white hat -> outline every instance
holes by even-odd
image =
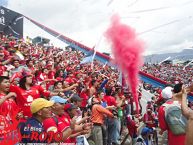
[[[171,99],[173,94],[172,93],[173,88],[168,86],[169,87],[164,88],[161,93],[163,98],[166,99]]]

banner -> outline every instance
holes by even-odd
[[[10,34],[18,38],[22,38],[23,36],[23,15],[20,14],[8,9],[4,7],[0,6],[0,32],[6,34],[6,35],[10,35]]]

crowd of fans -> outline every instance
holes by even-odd
[[[193,65],[188,65],[190,66],[185,67],[185,65],[175,64],[169,64],[163,63],[161,64],[145,64],[141,69],[141,71],[145,72],[145,73],[153,75],[155,77],[167,82],[169,84],[173,84],[182,83],[188,85],[190,85],[192,83],[193,79],[192,73],[193,71]]]
[[[125,100],[130,96],[125,97],[118,81],[119,75],[118,71],[106,65],[106,67],[95,60],[93,70],[90,64],[79,64],[84,57],[82,52],[74,50],[68,47],[66,50],[54,47],[46,47],[32,44],[32,43],[9,36],[2,35],[0,42],[0,84],[1,134],[1,139],[2,141],[11,130],[16,129],[14,124],[17,122],[21,137],[21,142],[58,142],[58,140],[54,138],[49,140],[35,139],[30,137],[34,131],[40,134],[45,131],[45,132],[62,133],[62,138],[59,142],[76,143],[76,137],[81,135],[88,134],[96,144],[100,144],[104,137],[98,130],[102,131],[100,126],[106,126],[106,130],[102,132],[106,132],[106,142],[104,138],[104,142],[119,144],[120,140],[121,120],[123,108],[125,104]],[[126,111],[132,113],[130,108]],[[108,119],[104,117],[108,115]],[[101,107],[100,102],[103,102]]]
[[[164,101],[160,88],[156,89],[157,95],[151,99],[147,104],[146,113],[142,115],[142,108],[140,103],[140,114],[136,114],[136,111],[133,102],[132,94],[126,89],[122,87],[120,83],[118,70],[109,66],[101,64],[100,62],[94,61],[94,67],[89,63],[85,64],[81,64],[81,60],[85,57],[83,53],[69,47],[65,49],[57,48],[53,46],[43,46],[33,44],[26,40],[18,39],[11,36],[2,35],[0,41],[0,142],[7,141],[7,136],[11,133],[17,134],[16,142],[27,143],[51,143],[56,142],[75,143],[87,140],[89,144],[102,145],[120,144],[123,127],[127,126],[132,143],[148,145],[149,144],[158,144],[156,128],[159,126],[158,119],[158,109]],[[144,66],[142,70],[161,78],[167,79],[172,76],[169,71],[167,66],[156,66]],[[179,73],[175,71],[175,67],[171,67],[172,73],[180,75],[174,79],[170,79],[171,82],[187,77],[191,80],[188,73]],[[138,133],[140,122],[143,122],[146,126]],[[141,88],[139,88],[139,101],[141,98]]]

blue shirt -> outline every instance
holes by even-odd
[[[45,140],[41,141],[39,139],[39,134],[43,132],[43,124],[36,119],[37,118],[32,117],[30,118],[22,125],[21,126],[20,130],[22,137],[22,138],[21,142],[24,143],[41,143],[45,142]],[[38,136],[36,137],[32,137],[37,135],[34,134],[37,134],[38,132]]]

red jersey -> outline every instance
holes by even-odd
[[[56,80],[61,81],[65,80],[64,79],[63,77],[57,77]]]
[[[0,136],[1,136],[6,133],[10,132],[11,130],[16,129],[17,124],[15,124],[15,118],[18,112],[18,107],[15,102],[12,98],[9,98],[0,105]],[[6,96],[4,94],[0,94],[0,99],[4,97]]]
[[[48,79],[48,75],[44,73],[40,73],[37,78],[38,81],[41,82],[47,79]]]
[[[87,100],[89,99],[88,96],[85,92],[81,92],[83,93],[80,93],[80,98],[82,98],[83,99],[81,104],[82,105],[80,106],[85,108],[87,104]]]
[[[63,126],[60,128],[64,128],[62,127],[64,126],[67,125],[65,126],[70,126],[71,119],[68,113],[64,112],[66,113],[59,118],[63,121],[64,125],[60,124],[62,125],[60,126]],[[70,137],[66,139],[67,140],[63,142],[67,143],[76,143],[76,138],[70,138]],[[62,130],[61,131],[62,133]]]
[[[49,71],[48,75],[48,79],[55,79],[55,72],[53,71]],[[50,86],[54,85],[55,81],[51,81],[47,82],[47,85],[46,86],[48,90]]]
[[[0,63],[0,76],[4,74],[3,73],[8,69],[3,65],[2,65],[1,61]]]
[[[74,82],[71,77],[68,77],[64,80],[69,83],[69,84],[74,83]]]
[[[0,105],[0,115],[1,115],[5,116],[8,120],[12,120],[12,117],[15,116],[18,110],[18,107],[15,101],[11,98],[10,98],[6,100]],[[6,96],[4,94],[0,94],[0,99],[4,97]]]
[[[185,145],[185,134],[181,135],[174,135],[167,125],[167,122],[165,120],[165,109],[163,108],[166,108],[162,105],[159,109],[158,114],[158,119],[160,128],[164,131],[167,130],[168,132],[168,145]],[[174,101],[168,101],[165,103],[170,104],[174,103],[172,102]]]
[[[60,133],[64,132],[66,129],[70,127],[70,122],[71,120],[68,114],[65,113],[65,114],[59,117],[60,116],[55,116],[57,120],[57,123],[52,116],[52,118],[49,118],[43,121],[43,126],[46,132],[53,131],[55,133],[59,132]],[[76,142],[75,138],[68,138],[64,141],[62,142],[66,143],[76,143]]]
[[[129,134],[131,137],[132,138],[137,136],[137,130],[138,126],[134,120],[130,119],[127,121],[127,127],[129,131]]]
[[[54,79],[55,78],[54,75],[55,77],[55,72],[53,71],[49,71],[48,76],[49,79]]]
[[[48,97],[50,93],[51,92],[46,91],[40,86],[32,86],[29,90],[25,90],[17,86],[11,86],[10,89],[11,92],[15,92],[17,94],[16,101],[16,102],[18,106],[23,112],[24,116],[31,117],[32,115],[30,109],[31,104],[34,99],[40,98],[40,95],[42,95],[46,97]]]
[[[28,69],[32,72],[36,71],[35,70],[35,68],[33,67],[28,67]]]
[[[44,120],[43,123],[44,130],[47,132],[52,131],[55,133],[59,132],[63,132],[65,130],[70,127],[70,123],[66,117],[65,116],[59,117],[60,116],[55,116],[56,120],[52,117]],[[56,121],[57,119],[57,123]]]
[[[116,99],[114,97],[110,96],[104,96],[103,101],[105,101],[106,102],[108,106],[114,106],[112,105],[117,106],[116,101]]]
[[[146,113],[145,113],[143,117],[143,119],[144,123],[148,126],[147,127],[153,128],[151,127],[156,127],[156,125],[155,121],[156,115],[153,113],[150,114]],[[146,123],[147,121],[150,122],[152,122],[152,124],[150,123]]]

